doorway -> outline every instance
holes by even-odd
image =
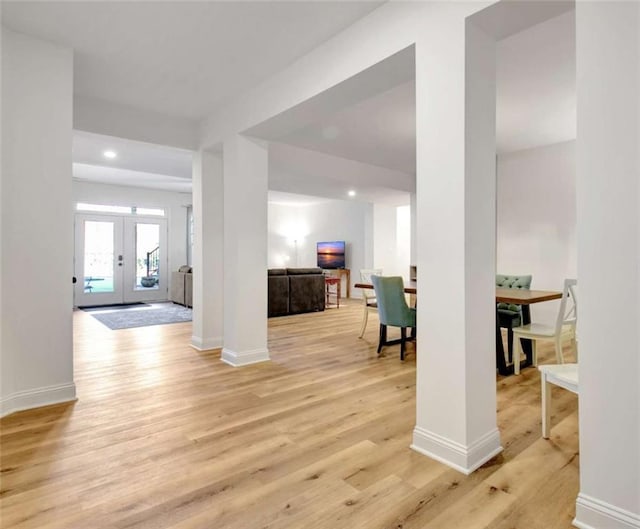
[[[123,216],[103,214],[75,214],[75,275],[77,279],[74,291],[74,305],[81,307],[165,300],[167,296],[167,226],[166,219],[136,216]]]

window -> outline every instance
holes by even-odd
[[[163,216],[166,214],[165,213],[164,209],[150,208],[141,208],[139,207],[135,208],[136,207],[132,208],[134,213],[138,215],[155,216]]]
[[[101,205],[82,203],[77,203],[76,209],[79,211],[102,212],[109,213],[130,214],[132,207],[118,206]]]
[[[160,208],[147,208],[132,206],[117,206],[82,203],[77,203],[76,208],[79,211],[125,214],[147,216],[165,216],[165,210]]]

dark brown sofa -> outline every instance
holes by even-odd
[[[324,276],[321,268],[289,268],[285,269],[268,269],[268,317],[278,316],[308,312],[321,311],[325,310],[325,285]]]

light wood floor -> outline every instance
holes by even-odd
[[[571,526],[578,486],[577,398],[571,393],[555,388],[552,438],[547,442],[540,437],[540,394],[538,370],[526,369],[521,377],[498,378],[498,420],[505,451],[468,478],[409,449],[415,413],[415,358],[413,345],[405,363],[399,361],[398,345],[388,350],[383,358],[376,358],[377,319],[372,316],[365,339],[359,341],[360,305],[353,303],[323,312],[268,320],[271,362],[238,369],[221,363],[218,352],[199,353],[188,346],[192,325],[184,323],[111,332],[86,312],[74,312],[77,402],[14,414],[1,420],[1,528],[6,529],[122,529],[126,528],[227,529],[379,529],[565,529]],[[547,349],[541,359],[552,360]]]

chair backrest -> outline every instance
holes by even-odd
[[[496,287],[500,288],[521,289],[530,289],[532,279],[532,275],[521,275],[517,276],[513,275],[506,275],[496,274]],[[505,303],[498,303],[497,309],[508,310],[515,312],[520,311],[520,305]]]
[[[378,306],[379,319],[381,324],[386,325],[404,327],[408,327],[411,320],[412,320],[411,311],[407,304],[404,293],[404,285],[403,278],[398,276],[390,277],[386,277],[373,275],[371,278],[374,288]]]
[[[360,269],[360,279],[362,283],[372,284],[371,277],[374,275],[380,276],[383,274],[383,270],[381,268],[377,269]],[[373,290],[367,289],[361,289],[362,291],[363,298],[368,299],[375,299],[375,294]]]
[[[556,322],[556,335],[558,335],[564,325],[576,325],[577,319],[577,296],[576,298],[577,283],[577,279],[565,279],[564,282],[563,294]]]

